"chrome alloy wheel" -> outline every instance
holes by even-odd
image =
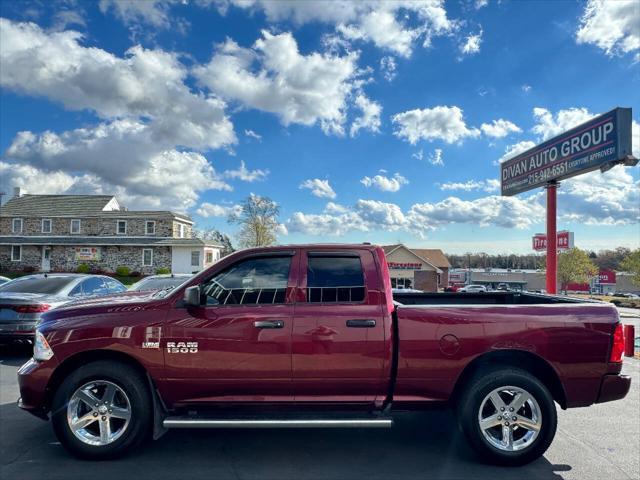
[[[122,436],[129,426],[131,415],[131,404],[125,392],[117,385],[109,381],[97,380],[85,384],[76,390],[70,398],[67,409],[67,420],[69,428],[76,438],[89,445],[96,446],[104,446],[112,443]]]
[[[494,447],[502,451],[518,451],[526,448],[531,445],[538,436],[542,425],[542,414],[539,404],[531,394],[522,388],[513,386],[505,386],[494,389],[482,401],[478,415],[478,422],[485,439]]]

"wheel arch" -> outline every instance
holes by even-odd
[[[493,369],[501,367],[515,367],[526,371],[530,373],[540,380],[549,390],[554,399],[563,409],[567,409],[567,402],[565,390],[556,371],[551,364],[541,357],[529,351],[511,349],[494,351],[485,353],[477,357],[467,365],[458,377],[455,384],[451,398],[454,402],[461,397],[464,387],[474,375],[483,370],[488,369]]]
[[[141,363],[131,355],[120,351],[107,349],[99,349],[95,350],[90,350],[77,353],[65,359],[54,371],[47,385],[46,392],[47,392],[46,401],[47,408],[50,407],[54,396],[57,390],[67,376],[72,372],[81,366],[91,362],[103,360],[116,362],[126,364],[133,368],[143,376],[148,382],[149,393],[153,396],[154,390],[153,382],[147,371]]]

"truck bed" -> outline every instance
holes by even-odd
[[[445,293],[393,293],[393,299],[398,303],[404,305],[519,305],[562,304],[585,303],[593,303],[596,301],[564,297],[547,295],[524,292],[502,292],[468,293],[447,292]]]

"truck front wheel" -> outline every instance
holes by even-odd
[[[74,370],[62,383],[54,395],[52,407],[52,423],[57,437],[63,446],[76,456],[89,459],[100,459],[111,458],[121,455],[137,445],[147,437],[152,425],[152,405],[145,379],[138,371],[126,364],[107,361],[94,361]]]
[[[458,419],[460,427],[473,447],[484,461],[506,465],[523,465],[540,457],[550,445],[555,435],[557,424],[556,410],[552,395],[542,382],[532,375],[522,370],[513,368],[484,371],[474,376],[466,386],[465,391],[458,404]]]

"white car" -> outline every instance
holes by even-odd
[[[458,290],[458,292],[469,293],[485,293],[487,292],[487,288],[483,285],[475,285],[471,284],[473,285],[468,285]]]

